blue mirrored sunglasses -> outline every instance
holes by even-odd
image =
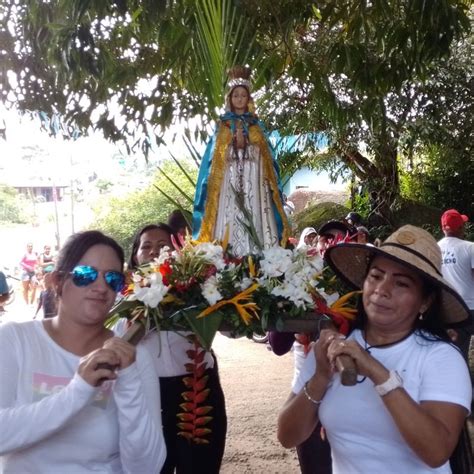
[[[81,287],[90,285],[97,280],[99,274],[98,270],[91,266],[79,265],[74,268],[71,273],[73,283],[77,286]],[[123,273],[116,271],[106,271],[104,274],[104,278],[109,287],[115,292],[120,292],[126,282]]]

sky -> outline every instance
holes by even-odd
[[[154,169],[163,158],[168,158],[170,152],[175,156],[187,156],[188,152],[179,134],[180,126],[173,127],[165,135],[166,146],[162,146],[150,154],[148,165],[142,155],[128,156],[123,146],[106,141],[99,132],[94,133],[87,137],[81,137],[74,141],[51,137],[45,131],[41,130],[39,118],[32,118],[28,115],[21,115],[14,111],[7,111],[0,106],[0,128],[3,120],[6,124],[7,130],[7,140],[0,139],[0,184],[4,176],[17,180],[24,177],[25,173],[42,174],[53,178],[57,184],[68,185],[73,177],[90,175],[94,172],[100,176],[108,176],[113,181],[122,171],[118,165],[118,161],[133,163],[137,170],[136,185],[144,186],[139,174],[148,169]],[[32,163],[33,170],[25,170],[20,159],[24,154],[24,147],[39,147],[44,155],[37,163]],[[330,183],[328,177],[324,173],[314,178],[314,188],[320,190],[342,188],[342,183],[335,185]],[[204,150],[204,144],[196,146],[199,151]],[[116,159],[119,154],[123,156],[122,160]]]
[[[0,104],[0,129],[3,121],[6,125],[6,140],[0,138],[0,184],[6,180],[10,182],[21,182],[27,175],[40,176],[52,180],[55,184],[69,186],[73,179],[86,181],[94,173],[113,182],[119,182],[125,167],[133,166],[133,174],[126,177],[126,186],[117,187],[122,193],[142,188],[146,183],[145,172],[155,169],[160,159],[169,157],[169,152],[178,157],[188,155],[186,148],[179,136],[179,126],[171,130],[165,135],[166,147],[161,147],[149,157],[149,164],[142,155],[127,156],[123,148],[104,139],[99,132],[86,137],[81,137],[74,141],[51,137],[41,129],[39,119],[2,109]],[[61,243],[73,231],[80,230],[82,222],[90,221],[92,213],[90,207],[84,214],[84,206],[76,205],[75,210],[76,216],[71,218],[71,205],[69,197],[65,197],[64,201],[58,205],[59,223],[57,228],[51,217],[54,213],[52,203],[36,206],[40,222],[39,226],[32,222],[20,228],[16,227],[8,228],[1,226],[0,265],[15,266],[30,241],[34,243],[36,249],[39,253],[45,244],[54,245],[58,228]],[[322,174],[312,179],[312,185],[316,190],[341,189],[342,184],[336,185],[330,183],[326,175]],[[21,159],[29,148],[33,150],[35,158],[25,167],[25,161]]]

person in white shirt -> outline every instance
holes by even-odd
[[[219,473],[225,447],[227,427],[227,420],[224,395],[220,382],[216,359],[213,353],[197,347],[192,341],[193,334],[189,332],[155,331],[145,337],[143,343],[153,357],[156,374],[160,381],[163,427],[167,451],[167,456],[161,474],[171,474],[175,472],[182,474],[215,474]],[[187,400],[183,397],[186,387],[184,379],[189,378],[190,374],[185,368],[194,362],[188,355],[196,350],[204,352],[198,370],[205,369],[201,376],[207,380],[206,387],[210,389],[203,407],[213,407],[206,416],[213,418],[204,426],[199,426],[198,429],[208,430],[207,434],[197,439],[187,439],[179,425],[183,420],[180,416],[185,416],[182,406]],[[132,270],[139,265],[147,263],[158,257],[164,247],[173,248],[172,240],[173,230],[164,223],[146,225],[138,231],[134,239],[128,267]]]
[[[441,226],[445,237],[438,242],[442,253],[442,269],[443,277],[451,283],[461,295],[471,311],[474,311],[474,243],[464,240],[464,224],[468,221],[468,217],[453,209],[444,212],[441,218]]]
[[[333,474],[377,473],[400,474],[451,473],[450,458],[458,445],[470,407],[472,392],[467,365],[456,347],[450,343],[444,325],[465,320],[469,313],[463,299],[441,276],[441,253],[434,238],[427,231],[407,224],[397,230],[379,247],[371,247],[364,244],[339,244],[326,250],[325,259],[338,275],[354,287],[362,289],[361,305],[351,333],[347,338],[332,330],[323,330],[296,378],[290,396],[280,412],[278,423],[278,438],[285,448],[296,446],[310,436],[319,419],[324,427],[331,447]],[[360,377],[354,386],[344,386],[336,369],[336,359],[341,355],[350,356],[354,361]],[[465,452],[465,456],[458,455],[452,462],[454,472],[458,472],[459,459],[468,462],[473,454]]]
[[[114,240],[97,231],[88,231],[72,235],[60,253],[53,276],[59,301],[58,315],[50,319],[2,324],[0,330],[0,473],[76,474],[101,473],[158,473],[165,459],[166,451],[161,423],[159,385],[154,374],[153,362],[145,347],[136,348],[117,337],[103,325],[124,281],[123,269],[124,259],[123,250]]]
[[[317,238],[318,236],[316,230],[312,227],[307,227],[302,230],[297,246],[297,249],[301,249],[306,248],[315,247],[317,243]]]
[[[471,311],[471,321],[474,316],[474,243],[464,240],[464,225],[468,220],[468,216],[460,214],[456,209],[449,209],[442,214],[441,221],[441,226],[445,237],[438,242],[440,248],[442,253],[442,265],[441,269],[444,277],[459,293]]]

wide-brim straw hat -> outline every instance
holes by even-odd
[[[415,271],[423,278],[440,290],[441,300],[441,305],[439,309],[443,321],[448,324],[459,323],[470,317],[470,313],[468,308],[461,297],[443,277],[441,271],[441,251],[436,241],[426,230],[410,225],[405,225],[392,234],[378,247],[370,246],[363,244],[342,243],[327,249],[324,256],[325,260],[333,269],[338,276],[354,287],[361,289],[368,271],[369,264],[375,256],[386,257]]]

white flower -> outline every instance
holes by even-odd
[[[253,280],[251,278],[245,277],[244,276],[238,286],[241,291],[243,291],[248,288],[253,284]]]
[[[141,301],[147,306],[152,308],[156,308],[168,291],[168,287],[165,285],[163,283],[162,277],[160,273],[153,273],[146,280],[142,280],[147,282],[147,286],[143,286],[143,287],[136,285],[134,291],[136,298]]]
[[[204,242],[199,244],[194,248],[194,252],[198,255],[202,256],[208,261],[214,265],[218,270],[224,269],[226,264],[223,258],[223,249],[221,246],[217,245],[208,242]]]
[[[271,294],[285,298],[292,302],[297,306],[303,308],[308,308],[312,306],[313,302],[311,296],[305,289],[306,285],[300,280],[295,280],[290,282],[286,281],[272,289]]]
[[[132,281],[137,285],[138,285],[144,280],[143,276],[138,273],[139,272],[134,272],[132,275]]]
[[[218,281],[217,276],[213,275],[206,280],[201,286],[202,292],[203,297],[206,299],[210,306],[216,304],[219,300],[224,299],[218,289]]]
[[[292,251],[281,247],[272,247],[263,251],[264,258],[260,261],[260,266],[261,270],[265,277],[270,278],[274,277],[278,277],[282,275],[289,269],[292,264]]]
[[[171,257],[170,256],[175,252],[171,252],[169,247],[165,246],[160,250],[160,254],[159,257],[154,259],[153,261],[158,267]]]

